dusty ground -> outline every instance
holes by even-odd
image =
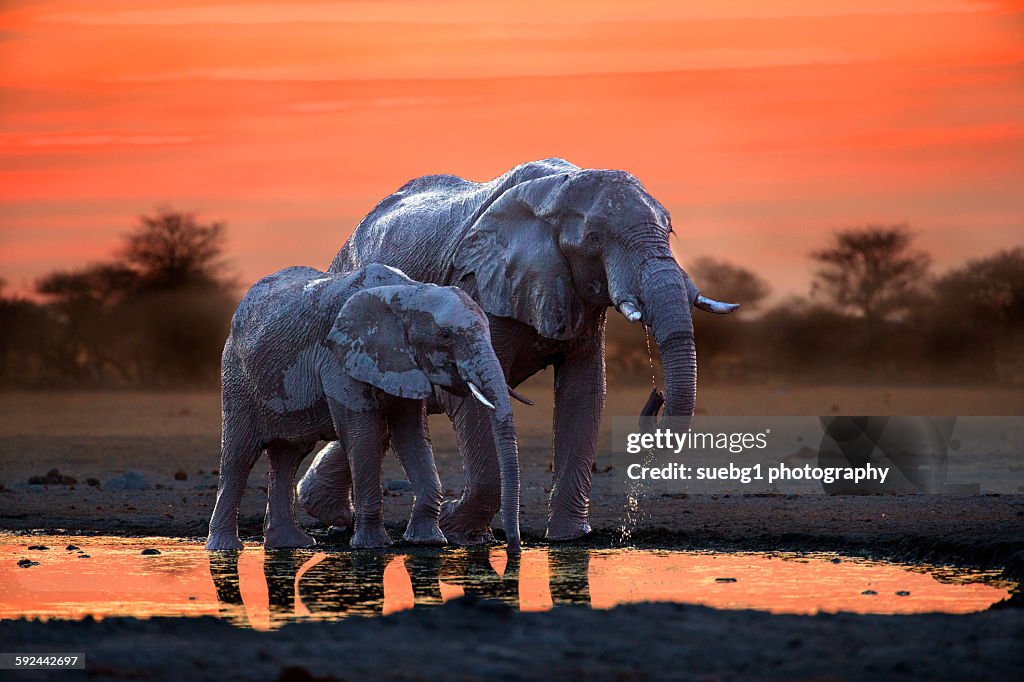
[[[238,631],[222,623],[112,621],[72,624],[0,623],[0,641],[12,644],[75,642],[90,653],[92,676],[224,680],[225,662],[238,678],[273,679],[292,662],[316,674],[348,679],[376,676],[430,678],[442,671],[451,678],[531,676],[542,668],[564,675],[627,679],[704,673],[711,679],[736,677],[921,677],[1002,678],[1024,663],[1024,611],[1013,608],[969,616],[844,616],[788,617],[664,605],[625,606],[606,613],[564,608],[552,614],[509,614],[500,609],[463,604],[365,622],[289,626],[273,634]],[[212,393],[8,393],[0,395],[0,530],[56,529],[201,537],[204,533],[215,494],[219,436],[219,397]],[[1022,563],[1009,557],[1024,549],[1024,495],[857,497],[718,495],[649,499],[629,541],[642,546],[833,550],[903,559],[1000,567]],[[702,389],[701,410],[709,414],[897,414],[1024,415],[1024,391],[1019,389],[791,387],[752,386]],[[550,476],[550,377],[541,377],[521,390],[538,402],[534,408],[516,406],[523,469],[523,530],[527,543],[542,541]],[[621,543],[626,505],[614,470],[595,474],[591,517],[595,533],[585,543],[603,546]],[[438,470],[452,497],[462,488],[461,464],[445,417],[431,418]],[[265,465],[261,462],[251,477],[242,510],[243,534],[259,536],[265,502]],[[606,416],[634,415],[649,391],[612,387]],[[411,501],[410,492],[386,497],[386,515],[393,537],[399,537]],[[144,491],[112,491],[102,484],[130,468],[143,473],[155,487]],[[79,481],[74,485],[27,486],[27,479],[55,468]],[[225,659],[180,654],[213,639],[231,643]],[[393,457],[386,461],[385,480],[405,478]],[[596,643],[594,631],[614,633]],[[296,670],[289,679],[310,679]]]
[[[84,531],[202,536],[214,501],[219,451],[219,397],[214,393],[39,393],[0,393],[0,527],[11,530],[67,528]],[[642,544],[735,545],[750,548],[823,549],[883,553],[894,557],[966,560],[985,566],[998,564],[1024,543],[1024,496],[849,497],[724,495],[647,499],[631,541]],[[1024,415],[1024,389],[790,387],[711,388],[701,390],[701,410],[720,415],[865,413]],[[550,487],[550,379],[542,376],[522,388],[538,405],[515,407],[523,470],[523,531],[527,540],[541,538],[545,528],[547,491]],[[594,475],[591,517],[597,543],[617,542],[625,521],[626,499],[618,479],[622,472],[612,470]],[[440,415],[430,418],[438,469],[449,494],[456,497],[462,486],[461,463],[448,419]],[[261,460],[251,476],[241,515],[244,534],[259,535],[265,503],[266,467]],[[160,490],[118,491],[86,485],[88,477],[103,482],[131,468],[142,473]],[[612,389],[606,416],[632,415],[647,397],[645,388]],[[385,498],[388,523],[398,538],[411,502],[411,493],[395,493]],[[27,486],[29,476],[44,474],[53,467],[77,479],[76,486]],[[404,479],[396,457],[385,460],[385,479]],[[606,453],[611,439],[605,427],[601,443]],[[598,470],[606,468],[609,457],[598,455]],[[188,475],[186,481],[173,478],[180,469]],[[300,512],[304,523],[314,521]]]

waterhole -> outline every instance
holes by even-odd
[[[754,609],[779,614],[838,612],[897,614],[929,612],[966,613],[983,610],[1008,597],[1013,585],[988,572],[923,565],[904,565],[822,553],[803,554],[532,547],[511,560],[502,549],[408,549],[380,552],[341,549],[270,551],[254,545],[235,553],[208,553],[199,541],[153,538],[0,535],[0,618],[78,619],[86,617],[219,616],[245,628],[272,629],[294,620],[332,620],[355,616],[384,615],[411,608],[428,608],[469,593],[502,601],[524,611],[543,611],[565,603],[604,609],[631,602],[670,601],[727,609]]]

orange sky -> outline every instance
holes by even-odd
[[[579,165],[631,170],[670,210],[681,239],[674,245],[682,263],[697,255],[717,255],[754,269],[769,279],[779,294],[806,292],[809,250],[822,244],[834,228],[871,221],[909,221],[941,268],[1024,242],[1024,4],[1011,2],[874,0],[718,0],[701,3],[527,0],[504,8],[468,0],[426,3],[410,0],[278,3],[228,0],[141,2],[56,0],[28,2],[0,3],[0,276],[23,291],[42,273],[107,257],[136,215],[163,203],[229,222],[232,255],[244,282],[293,263],[325,267],[363,214],[407,179],[436,171],[487,180],[521,161],[559,155]]]

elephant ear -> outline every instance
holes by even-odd
[[[485,312],[496,316],[513,318],[531,326],[544,337],[561,340],[572,338],[583,320],[583,305],[574,288],[570,266],[559,246],[557,219],[561,209],[562,189],[570,175],[560,174],[521,183],[507,190],[479,215],[454,256],[455,281],[464,280],[471,275],[475,278],[476,296]]]
[[[432,386],[427,376],[417,365],[397,300],[405,286],[384,286],[358,292],[347,301],[338,314],[326,341],[344,372],[353,378],[371,385],[389,394],[409,399],[423,399],[432,395]]]

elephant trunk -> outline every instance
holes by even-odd
[[[692,417],[695,409],[697,372],[696,355],[691,309],[691,305],[697,289],[672,258],[656,258],[647,261],[641,273],[641,284],[643,303],[643,321],[652,329],[661,356],[665,386],[665,415],[672,417]]]
[[[506,535],[508,552],[520,552],[521,546],[519,523],[520,491],[520,472],[518,452],[514,426],[511,411],[505,418],[499,418],[497,409],[492,418],[492,422],[501,480],[501,514]],[[508,397],[503,398],[508,403]]]
[[[520,465],[509,388],[499,362],[496,358],[481,369],[464,369],[462,373],[465,380],[475,386],[483,396],[474,394],[477,400],[494,410],[491,419],[500,476],[501,496],[500,510],[506,535],[508,552],[520,552],[521,546],[519,523],[520,493]],[[488,344],[478,348],[474,354],[477,358],[493,357],[493,351]]]

